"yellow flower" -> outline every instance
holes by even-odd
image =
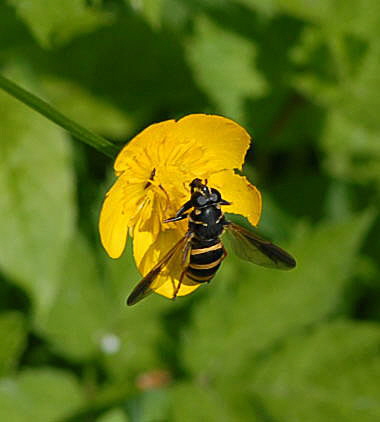
[[[246,152],[250,143],[250,136],[241,126],[229,119],[217,115],[191,114],[177,121],[170,120],[150,125],[130,141],[119,154],[114,165],[117,180],[107,194],[101,211],[99,226],[102,244],[109,255],[113,258],[119,258],[125,248],[128,232],[133,238],[133,253],[138,268],[142,275],[146,275],[152,268],[187,231],[187,220],[174,223],[163,223],[163,220],[174,216],[176,212],[190,197],[189,183],[195,178],[208,179],[208,185],[219,190],[224,198],[233,203],[228,208],[228,212],[240,214],[248,218],[251,224],[257,225],[261,212],[261,197],[259,192],[245,177],[235,174],[235,169],[241,170]],[[173,284],[177,281],[168,273],[160,275],[163,279],[156,283],[156,292],[169,298],[173,297]],[[182,284],[178,296],[189,294],[200,286]]]

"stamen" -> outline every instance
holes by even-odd
[[[149,178],[149,181],[145,184],[144,189],[144,190],[148,188],[152,183],[154,179],[156,172],[156,168],[153,168],[153,169]]]
[[[165,189],[163,188],[161,184],[160,183],[159,188],[164,194],[167,200],[168,203],[170,201],[169,196]]]

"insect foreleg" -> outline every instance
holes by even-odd
[[[187,213],[174,217],[164,220],[164,223],[174,222],[182,220],[188,217],[188,213]]]
[[[188,214],[186,211],[193,207],[192,201],[190,200],[189,200],[178,210],[174,217],[164,220],[165,223],[170,222],[180,221],[181,220],[187,218]]]
[[[192,200],[189,200],[178,210],[175,216],[176,217],[182,215],[191,208],[193,207],[193,203]]]

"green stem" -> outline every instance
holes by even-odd
[[[81,126],[58,111],[46,102],[21,87],[10,80],[1,75],[0,76],[0,87],[5,91],[25,104],[65,129],[72,134],[73,137],[95,148],[109,157],[114,158],[118,152],[118,148],[113,144],[101,136],[97,135]]]

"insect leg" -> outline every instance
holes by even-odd
[[[162,222],[166,223],[179,221],[184,219],[188,217],[188,213],[184,214],[167,219],[166,219]]]
[[[193,204],[192,205],[192,200],[189,200],[178,210],[175,216],[176,217],[180,216],[181,215],[187,211],[191,208],[192,208]]]
[[[219,201],[220,205],[231,205],[232,203],[226,200],[222,199],[221,199],[220,203]]]
[[[222,259],[223,261],[227,256],[228,255],[227,251],[222,243],[223,254]]]
[[[180,276],[178,284],[176,288],[175,289],[173,296],[173,300],[176,299],[178,293],[182,283],[184,277],[187,269],[186,267],[182,272]]]
[[[193,205],[191,200],[189,200],[177,211],[174,217],[164,220],[164,222],[172,222],[181,220],[187,217],[188,215],[188,213],[186,213]]]

